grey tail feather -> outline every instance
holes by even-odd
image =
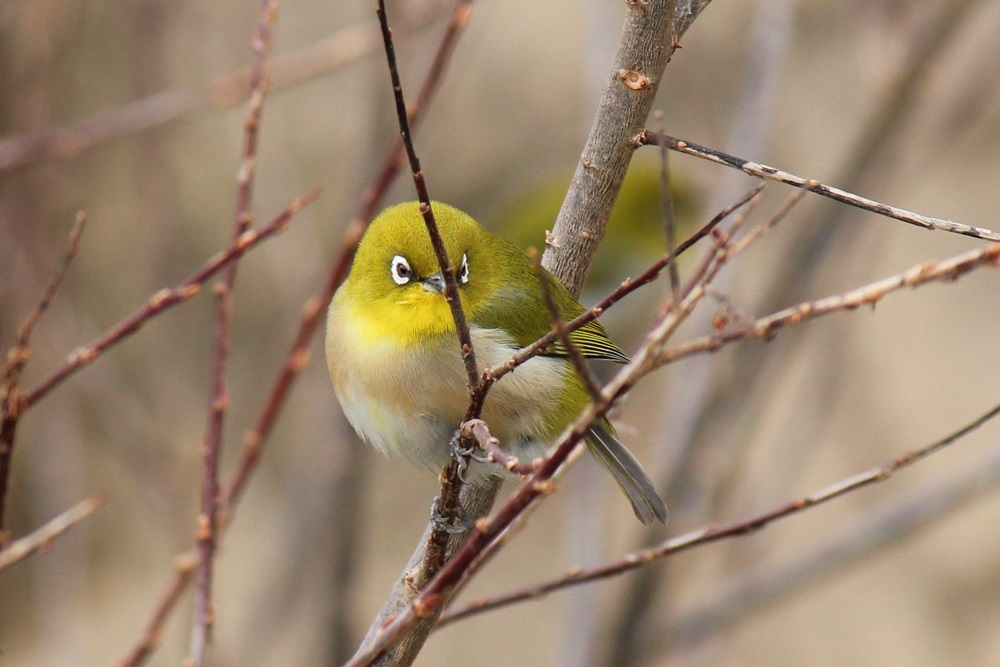
[[[599,424],[591,428],[586,439],[589,449],[601,465],[609,471],[628,498],[637,517],[644,524],[649,525],[654,518],[665,524],[668,517],[667,507],[656,491],[651,481],[638,461],[625,446],[620,443],[609,427]]]

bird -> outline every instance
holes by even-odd
[[[452,457],[451,438],[462,422],[469,403],[467,376],[449,303],[445,297],[445,281],[418,202],[407,202],[386,208],[371,223],[359,243],[348,277],[337,290],[329,306],[325,344],[328,368],[335,393],[348,420],[361,439],[384,454],[403,458],[439,471]],[[551,301],[566,321],[586,311],[560,282],[515,245],[488,231],[463,211],[438,201],[430,204],[456,281],[478,367],[494,367],[553,329],[553,319],[541,280],[545,280]],[[505,452],[528,462],[544,455],[588,403],[591,396],[562,343],[556,342],[497,381],[487,394],[480,416]],[[667,521],[667,507],[638,461],[618,439],[610,421],[602,416],[583,436],[589,451],[614,478],[630,502],[637,518],[644,524]],[[627,363],[628,357],[609,337],[596,319],[568,334],[570,341],[585,357]],[[508,477],[512,474],[497,463],[481,463],[470,477],[471,483],[488,475]]]

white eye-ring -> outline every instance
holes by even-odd
[[[412,272],[408,261],[400,255],[395,255],[391,262],[391,275],[394,282],[398,285],[403,285],[409,283],[412,276]]]
[[[467,257],[464,253],[462,257],[462,262],[458,277],[460,283],[464,284],[468,283],[469,279],[469,267]]]

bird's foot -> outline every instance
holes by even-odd
[[[460,534],[472,528],[473,522],[460,508],[458,516],[446,516],[439,510],[440,496],[436,496],[432,502],[430,509],[430,519],[436,529],[452,534]]]
[[[469,466],[469,461],[471,460],[483,463],[489,460],[476,446],[468,447],[463,446],[462,441],[462,434],[461,430],[456,430],[450,442],[451,452],[453,458],[456,462],[458,467],[457,472],[459,479],[464,483],[468,483],[466,476]]]

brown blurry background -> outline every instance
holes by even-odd
[[[433,635],[417,664],[536,665],[767,665],[1000,664],[1000,425],[990,424],[947,451],[886,482],[746,537],[683,554],[652,569],[462,622]],[[557,575],[571,566],[602,563],[653,539],[751,515],[933,441],[976,418],[1000,399],[1000,279],[985,269],[958,281],[895,294],[870,311],[842,314],[664,369],[633,391],[616,417],[620,433],[654,476],[672,511],[666,532],[641,528],[612,484],[584,457],[464,596],[465,601]],[[732,0],[711,5],[688,32],[666,73],[657,104],[669,133],[930,215],[999,229],[1000,135],[1000,6],[986,2]],[[214,305],[206,293],[168,312],[64,384],[28,413],[18,431],[7,521],[17,538],[91,493],[107,491],[108,505],[45,552],[0,574],[0,665],[107,665],[133,645],[170,577],[175,556],[194,544]],[[222,546],[217,566],[214,665],[327,665],[351,653],[421,534],[437,484],[435,475],[361,450],[335,405],[319,337]],[[177,284],[229,241],[245,103],[206,110],[82,151],[5,167],[0,173],[0,341],[6,349],[60,259],[76,210],[89,219],[78,258],[35,336],[28,387],[161,288]],[[560,200],[582,148],[624,17],[623,3],[479,1],[416,144],[432,193],[510,237],[525,201]],[[255,420],[293,337],[304,301],[320,289],[348,222],[396,130],[384,60],[379,49],[306,82],[272,91],[264,108],[253,211],[262,223],[316,183],[325,191],[286,231],[242,259],[236,289],[224,479],[240,453],[240,436]],[[76,122],[163,91],[184,91],[248,66],[258,3],[49,0],[2,0],[0,18],[0,161],[12,138]],[[812,198],[722,276],[720,288],[744,317],[835,293],[983,243],[917,228]],[[343,31],[374,26],[373,3],[301,1],[282,4],[273,55],[291,54]],[[688,231],[754,184],[749,178],[687,156],[670,156]],[[637,247],[662,249],[655,204],[630,217],[586,296],[591,302],[650,261]],[[666,290],[658,284],[607,314],[611,335],[633,350]],[[399,37],[403,85],[415,92],[444,26],[439,19]],[[178,664],[186,653],[192,615],[187,594],[150,665]],[[772,183],[756,219],[762,220],[792,191]],[[705,332],[711,307],[684,329],[677,342]],[[414,16],[447,16],[448,2],[412,6]],[[385,203],[414,198],[410,179],[401,178]],[[636,157],[637,170],[656,168],[655,148]],[[529,236],[542,245],[544,221]]]

